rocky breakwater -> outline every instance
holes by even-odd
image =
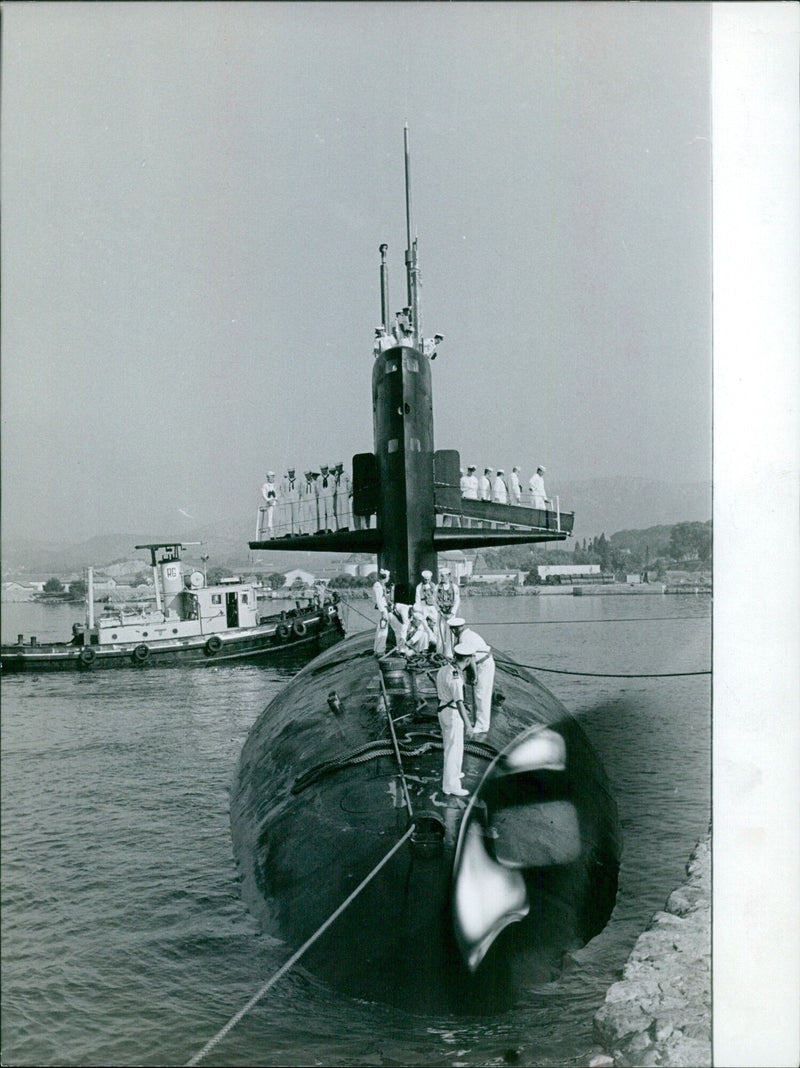
[[[622,980],[609,987],[604,1004],[594,1017],[596,1037],[607,1053],[591,1060],[593,1065],[613,1065],[617,1068],[659,1065],[700,1067],[711,1065],[711,985],[710,962],[711,851],[709,835],[697,845],[687,865],[688,880],[668,897],[664,910],[656,913],[648,930],[639,937],[624,968]]]

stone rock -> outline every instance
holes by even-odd
[[[653,1033],[654,1041],[661,1045],[672,1033],[674,1029],[674,1025],[670,1019],[657,1019],[654,1024]]]
[[[616,1067],[658,1065],[701,1068],[711,1063],[710,981],[710,840],[703,840],[695,849],[687,866],[688,881],[669,895],[665,910],[655,913],[648,929],[637,940],[624,968],[622,979],[609,987],[604,1004],[595,1015],[595,1031],[606,1050],[612,1050]]]
[[[655,1048],[651,1047],[642,1054],[637,1063],[640,1068],[651,1068],[651,1066],[656,1066],[662,1063],[659,1051]]]

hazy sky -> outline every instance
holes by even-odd
[[[392,310],[404,305],[403,123],[410,125],[414,214],[422,274],[423,331],[446,335],[433,369],[436,445],[460,450],[463,461],[499,466],[547,464],[550,483],[621,474],[674,481],[710,478],[710,9],[705,4],[307,4],[10,4],[3,10],[2,465],[4,536],[80,538],[104,532],[185,530],[178,508],[202,523],[253,506],[266,470],[343,460],[372,447],[371,342],[379,318],[378,245],[388,241]]]

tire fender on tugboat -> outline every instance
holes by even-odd
[[[276,629],[276,637],[281,642],[286,642],[289,638],[291,634],[291,629],[289,625],[285,623],[280,623]]]
[[[89,647],[83,647],[78,655],[79,665],[85,667],[91,667],[96,657],[96,650]]]
[[[215,656],[220,651],[222,644],[221,638],[217,635],[212,635],[206,642],[204,648],[205,655],[210,657]]]
[[[133,651],[132,656],[134,662],[141,664],[147,661],[150,655],[150,649],[146,644],[142,643],[142,644],[137,645]]]
[[[293,635],[298,638],[302,638],[306,636],[308,628],[305,622],[299,620],[293,623],[291,629]]]

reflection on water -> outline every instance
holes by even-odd
[[[10,1064],[184,1064],[253,994],[286,958],[284,947],[263,936],[241,902],[228,821],[228,789],[241,746],[254,719],[287,678],[286,668],[241,664],[197,670],[20,676],[3,680],[2,889],[3,1062]],[[497,1064],[507,1051],[519,1051],[519,1063],[581,1064],[593,1045],[591,1017],[648,919],[681,880],[690,849],[707,828],[709,813],[709,677],[645,679],[588,678],[543,674],[540,679],[574,712],[600,755],[615,791],[625,838],[618,904],[605,931],[567,960],[561,978],[526,990],[514,1010],[496,1018],[455,1019],[406,1016],[387,1007],[343,999],[300,968],[290,972],[208,1058],[208,1064]],[[546,597],[465,599],[464,614],[490,643],[533,666],[626,674],[703,670],[710,659],[710,599],[703,597]],[[80,606],[3,605],[3,640],[34,632],[42,639],[66,639]],[[368,625],[353,611],[350,630]],[[369,601],[353,604],[369,617]]]

